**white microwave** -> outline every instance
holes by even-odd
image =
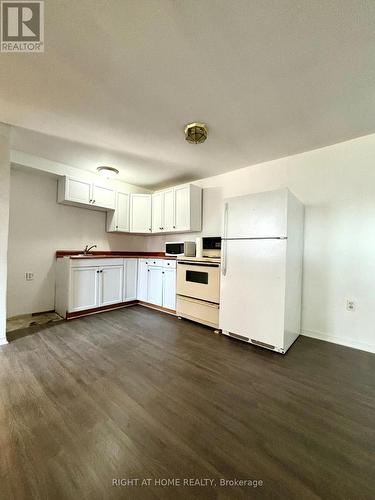
[[[194,257],[196,253],[196,246],[195,242],[187,241],[183,242],[165,242],[165,256],[175,256]]]

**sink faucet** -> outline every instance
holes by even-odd
[[[83,254],[86,255],[90,252],[91,249],[96,248],[97,248],[97,245],[93,245],[89,247],[87,244],[84,250],[83,249]]]

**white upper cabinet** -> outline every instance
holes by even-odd
[[[117,204],[116,208],[117,212],[117,230],[122,231],[129,231],[129,218],[130,198],[129,193],[117,192]]]
[[[175,230],[190,231],[190,193],[189,186],[184,186],[175,188]]]
[[[175,212],[175,193],[173,188],[163,192],[164,203],[163,210],[163,214],[164,218],[162,227],[164,231],[173,231],[175,228],[175,220],[174,216]]]
[[[107,232],[128,232],[141,234],[187,232],[201,231],[202,225],[202,189],[194,184],[187,184],[166,189],[153,194],[137,193],[129,193],[113,189],[110,185],[65,176],[58,180],[58,202],[87,208],[107,211]]]
[[[152,194],[136,194],[132,193],[130,196],[130,232],[141,233],[151,233],[152,229],[151,210],[151,204]]]
[[[87,181],[66,176],[58,180],[58,202],[78,206],[83,206],[87,208],[92,208],[102,210],[115,210],[115,190],[109,187]]]
[[[116,206],[115,211],[107,212],[107,232],[129,232],[129,220],[130,198],[130,194],[128,193],[118,191],[116,194]]]
[[[77,179],[66,177],[61,181],[63,187],[65,191],[65,201],[70,201],[79,203],[88,204],[91,202],[91,182],[82,181]]]
[[[152,232],[159,232],[163,230],[163,226],[164,212],[163,208],[164,204],[164,193],[157,193],[152,195]]]
[[[202,189],[192,184],[179,186],[155,193],[152,197],[152,232],[169,232],[167,233],[179,232],[200,231],[202,224]]]
[[[98,185],[94,183],[92,186],[92,198],[91,202],[93,205],[114,210],[115,208],[115,191],[111,188]]]

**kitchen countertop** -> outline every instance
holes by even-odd
[[[138,252],[116,251],[99,251],[91,252],[87,255],[83,255],[81,251],[77,250],[73,251],[63,250],[57,250],[56,253],[56,258],[68,257],[72,259],[89,259],[122,258],[126,257],[129,258],[143,258],[160,259],[175,260],[175,257],[167,256],[161,252]]]

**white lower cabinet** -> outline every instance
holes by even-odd
[[[176,309],[176,261],[163,259],[111,258],[84,259],[64,257],[58,259],[56,270],[56,296],[55,311],[63,317],[75,316],[71,313],[82,312],[135,300],[139,300],[144,302],[174,310]]]
[[[98,269],[98,273],[99,277],[100,287],[99,306],[105,306],[114,304],[119,303],[123,301],[123,285],[124,267],[122,263],[121,265],[104,267]]]
[[[137,298],[142,301],[161,306],[172,310],[176,310],[176,263],[174,260],[154,259],[140,259],[138,267],[138,291]]]
[[[174,310],[176,309],[176,269],[168,269],[164,268],[162,272],[163,272],[163,307]]]
[[[137,298],[138,300],[147,302],[148,274],[148,263],[147,259],[139,259],[138,266],[138,277]]]
[[[148,266],[148,285],[147,302],[156,305],[162,306],[163,302],[163,295],[162,268],[154,266]]]
[[[124,259],[124,271],[125,275],[123,293],[123,301],[137,300],[137,283],[138,263],[138,259],[134,258],[130,259]]]
[[[117,265],[109,266],[71,267],[71,273],[70,296],[68,312],[76,312],[119,303],[123,301],[123,278],[124,268],[123,263]]]
[[[82,310],[95,308],[99,306],[98,274],[99,270],[97,267],[84,267],[80,268],[71,268],[71,289],[69,305],[69,312],[83,311]]]

